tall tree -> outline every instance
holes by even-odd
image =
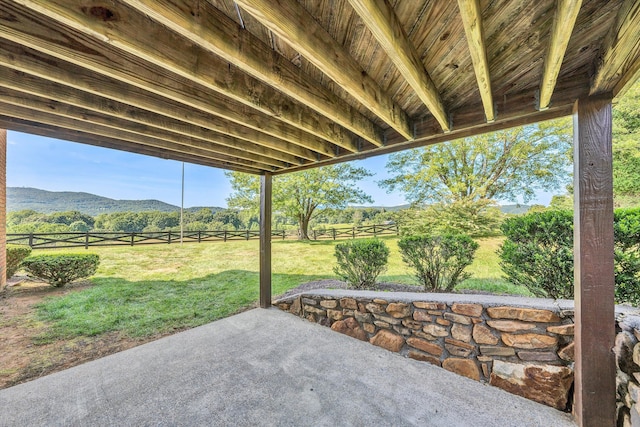
[[[526,202],[532,199],[537,189],[551,190],[556,188],[570,177],[571,122],[567,118],[475,136],[391,155],[386,166],[392,177],[381,182],[388,191],[399,190],[406,194],[408,200],[414,203],[498,200],[516,201],[520,195]]]
[[[349,203],[357,203],[372,202],[372,198],[355,186],[357,182],[372,174],[365,169],[344,163],[338,165],[334,165],[287,174],[274,177],[273,184],[273,210],[294,220],[298,223],[298,235],[300,239],[308,239],[308,229],[310,221],[327,210],[346,208]],[[257,213],[259,202],[259,177],[236,172],[226,174],[230,179],[233,192],[227,201],[230,207],[246,209]]]
[[[614,190],[617,204],[629,204],[624,201],[634,203],[640,198],[640,81],[637,81],[613,108],[613,178]]]

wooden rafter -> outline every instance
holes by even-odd
[[[450,131],[449,120],[438,90],[428,74],[414,46],[408,39],[393,9],[386,0],[349,0],[350,4],[359,15],[399,71],[421,100],[427,107],[445,132]]]
[[[350,135],[332,121],[303,104],[298,104],[277,90],[260,82],[249,76],[233,80],[233,84],[217,75],[229,69],[229,63],[194,44],[190,40],[171,34],[162,39],[166,31],[159,34],[159,26],[145,16],[124,6],[110,9],[104,6],[104,2],[89,2],[79,5],[76,0],[20,0],[24,5],[78,31],[96,38],[126,52],[219,93],[245,105],[353,152],[357,151],[357,147]],[[112,17],[104,20],[103,15],[110,13]]]
[[[547,52],[542,80],[540,86],[540,94],[539,109],[544,110],[549,106],[569,41],[583,0],[558,0],[551,33],[550,42]]]
[[[59,139],[107,148],[114,149],[166,159],[181,161],[206,166],[233,170],[255,174],[263,173],[260,169],[242,166],[219,160],[201,157],[173,151],[166,149],[160,149],[148,146],[140,145],[126,141],[97,136],[91,133],[86,133],[45,124],[38,121],[30,121],[17,118],[12,115],[10,116],[0,115],[0,127],[15,131]]]
[[[302,164],[299,158],[290,154],[258,145],[226,135],[184,123],[169,117],[163,116],[116,101],[97,97],[85,92],[0,66],[0,87],[47,99],[55,91],[57,101],[99,114],[104,122],[114,120],[114,124],[121,124],[128,128],[136,128],[142,131],[163,136],[177,142],[184,141],[203,148],[210,146],[221,148],[226,147],[237,151],[293,164]]]
[[[491,86],[491,82],[482,26],[482,16],[480,8],[479,0],[458,0],[459,7],[470,53],[472,60],[480,94],[484,108],[486,120],[489,122],[495,121],[495,116]]]
[[[73,117],[76,107],[66,107],[58,104],[61,114],[46,112],[43,107],[48,104],[41,101],[39,106],[37,100],[26,98],[18,102],[10,103],[11,99],[5,91],[1,89],[0,115],[10,116],[29,121],[38,121],[43,124],[81,132],[111,139],[129,142],[142,146],[147,146],[190,155],[196,157],[222,160],[231,164],[249,167],[261,170],[274,170],[274,167],[260,159],[256,161],[237,157],[228,151],[226,154],[214,153],[209,149],[204,149],[190,145],[176,143],[153,137],[100,124],[99,118],[86,114],[81,118]],[[19,104],[29,104],[29,108]]]
[[[595,94],[611,92],[616,96],[634,82],[633,78],[638,76],[640,68],[640,59],[637,54],[640,50],[640,2],[632,0],[624,0],[614,23],[604,40],[600,50],[601,54],[596,67],[596,72],[591,86],[590,93]]]
[[[292,62],[273,51],[270,46],[240,27],[231,19],[207,2],[200,2],[196,11],[191,2],[184,0],[123,0],[124,2],[193,42],[212,52],[257,78],[277,88],[292,98],[308,106],[377,146],[381,146],[383,142],[382,132],[367,118],[309,76],[302,73]],[[353,152],[357,149],[353,143],[340,146]]]
[[[175,122],[178,129],[190,136],[210,139],[210,131],[236,138],[255,145],[312,161],[318,161],[318,154],[310,150],[247,127],[222,121],[216,117],[187,107],[174,101],[160,98],[153,94],[132,86],[122,84],[114,80],[103,78],[82,68],[69,64],[62,67],[49,68],[48,64],[54,59],[27,48],[21,48],[0,39],[0,59],[5,67],[9,67],[17,73],[22,75],[5,84],[19,85],[29,87],[31,75],[55,85],[59,83],[63,94],[76,90],[76,96],[91,102],[107,106],[110,101],[119,102],[138,109],[135,115],[129,108],[122,111],[110,108],[111,113],[126,118],[138,117],[146,111],[157,115],[157,125],[164,125],[167,117]],[[183,129],[188,127],[188,132]]]
[[[0,21],[0,37],[26,46],[108,77],[115,78],[122,82],[214,115],[241,125],[247,126],[331,157],[336,155],[335,151],[327,141],[286,123],[282,122],[203,87],[192,81],[188,85],[177,79],[175,75],[160,65],[153,65],[133,55],[128,55],[102,43],[97,39],[76,34],[44,18],[40,13],[19,7],[13,3],[0,3],[0,10],[5,9],[14,19]],[[222,81],[239,81],[233,70],[226,64],[224,69],[219,71],[218,79]],[[211,70],[202,69],[202,73],[212,75]],[[44,6],[50,6],[54,3],[44,2]],[[63,16],[58,16],[62,21],[67,19]],[[74,37],[73,43],[69,41],[69,37]],[[230,74],[228,80],[224,74]]]
[[[282,0],[278,2],[272,2],[268,0],[236,0],[239,5],[272,31],[301,53],[304,57],[386,123],[407,139],[413,139],[413,133],[409,118],[403,110],[379,86],[371,77],[364,73],[361,67],[345,49],[335,41],[332,37],[304,8],[297,0]]]

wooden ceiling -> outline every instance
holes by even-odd
[[[250,173],[282,173],[375,155],[568,115],[576,99],[589,95],[620,96],[640,74],[640,1],[612,0],[292,0],[3,0],[0,4],[0,126],[12,130]]]

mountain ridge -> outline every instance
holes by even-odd
[[[23,210],[32,210],[46,214],[73,210],[93,216],[105,213],[124,212],[136,212],[151,211],[172,212],[179,211],[181,207],[154,199],[138,200],[119,200],[84,192],[63,191],[59,192],[45,190],[29,187],[7,187],[7,212],[13,212]],[[225,209],[218,207],[207,207],[215,211]],[[204,208],[197,206],[196,210]],[[188,208],[187,211],[195,208]]]

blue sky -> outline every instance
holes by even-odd
[[[86,192],[115,199],[155,199],[180,206],[182,162],[162,159],[9,131],[7,151],[7,187],[32,187],[52,191],[75,191]],[[185,163],[185,207],[200,206],[216,206],[225,207],[231,188],[223,170]],[[359,187],[374,198],[374,206],[394,206],[407,203],[401,194],[387,194],[385,190],[379,188],[376,182],[388,177],[385,170],[387,156],[379,156],[356,162],[357,166],[362,166],[376,174],[361,183]],[[533,203],[548,204],[551,194],[541,193]]]

